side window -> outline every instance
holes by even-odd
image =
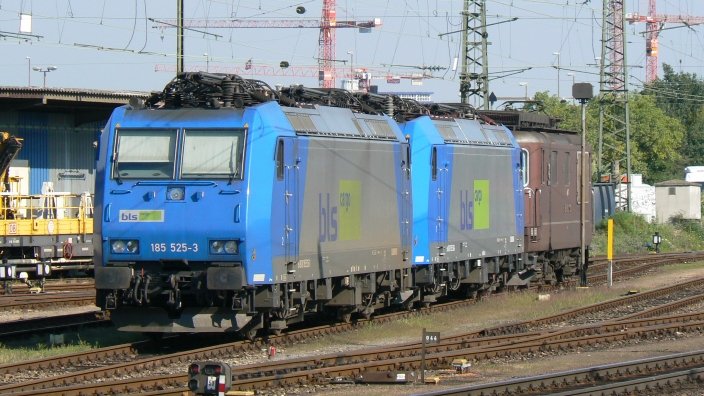
[[[437,148],[433,146],[432,151],[431,158],[432,176],[432,180],[437,180]]]
[[[557,182],[557,151],[551,151],[550,153],[550,157],[548,167],[548,177],[547,184],[550,185]]]
[[[565,152],[564,166],[563,169],[564,181],[565,185],[570,185],[571,181],[571,153],[569,152]]]
[[[281,139],[277,141],[277,144],[275,157],[277,177],[278,180],[283,180],[284,176],[284,143]]]
[[[529,182],[529,152],[525,149],[521,149],[520,162],[520,169],[523,186],[524,187],[528,186]]]
[[[546,161],[545,150],[541,148],[540,159],[539,157],[541,169],[540,170],[540,179],[541,185],[545,185],[546,183],[546,168],[545,170],[546,165]]]
[[[407,162],[406,169],[406,178],[410,180],[411,170],[411,151],[410,144],[406,144],[406,158]]]

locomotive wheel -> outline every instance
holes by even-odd
[[[243,335],[247,340],[252,341],[256,338],[257,334],[257,329],[255,328],[251,328],[244,331],[243,330]]]
[[[350,323],[351,321],[352,314],[351,312],[343,311],[338,311],[337,314],[337,319],[342,322],[345,323]]]
[[[281,335],[282,331],[281,329],[269,329],[269,334],[276,336],[277,336]]]

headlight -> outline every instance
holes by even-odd
[[[234,240],[214,240],[210,242],[210,254],[238,254],[238,241]]]
[[[211,244],[211,253],[222,253],[223,251],[223,243],[220,241],[212,241]]]
[[[112,249],[114,253],[124,253],[126,247],[124,241],[120,240],[116,240],[112,242]]]
[[[138,241],[134,240],[128,240],[126,244],[127,251],[130,253],[136,253],[138,250]]]
[[[167,200],[178,201],[183,200],[185,195],[185,191],[183,187],[171,187],[167,189]]]
[[[136,240],[116,240],[111,240],[111,248],[112,252],[117,254],[121,254],[125,253],[132,254],[138,253],[139,249],[139,242]]]
[[[237,252],[237,246],[238,248],[237,242],[230,240],[232,241],[226,241],[224,247],[225,251],[229,254],[236,254]]]

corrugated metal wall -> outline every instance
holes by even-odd
[[[97,133],[103,125],[94,124],[93,126],[83,125],[78,128],[74,128],[56,131],[50,134],[49,143],[49,162],[51,166],[48,178],[54,183],[54,190],[59,191],[77,193],[88,192],[93,193],[95,180],[95,151],[92,144],[96,139]]]
[[[94,192],[95,170],[95,152],[92,145],[104,123],[98,122],[74,126],[73,115],[29,112],[0,112],[0,127],[18,137],[23,139],[23,147],[16,159],[28,160],[30,169],[29,194],[40,194],[44,182],[53,182],[54,191],[75,193]]]
[[[49,164],[48,159],[49,129],[49,115],[44,113],[28,113],[22,112],[18,114],[18,127],[16,131],[10,130],[11,133],[18,137],[23,139],[23,146],[17,157],[19,159],[24,159],[28,160],[30,171],[29,190],[30,194],[40,194],[43,181],[49,181]]]

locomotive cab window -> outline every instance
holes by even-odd
[[[558,166],[557,168],[558,158],[558,151],[551,151],[549,160],[548,169],[548,173],[547,184],[552,185],[553,183],[557,183],[557,174]]]
[[[525,149],[521,149],[520,160],[520,170],[522,181],[523,187],[528,186],[529,182],[529,152]]]
[[[431,156],[432,180],[437,180],[437,171],[438,173],[437,164],[437,148],[433,146]]]
[[[280,138],[277,142],[275,158],[276,166],[277,180],[283,180],[284,176],[284,142]]]
[[[176,138],[176,130],[138,129],[119,129],[116,134],[115,150],[113,154],[113,179],[172,179],[174,175]]]
[[[216,130],[210,129],[191,129],[184,131],[184,138],[181,174],[183,178],[218,178],[241,179],[245,136],[245,129]]]

